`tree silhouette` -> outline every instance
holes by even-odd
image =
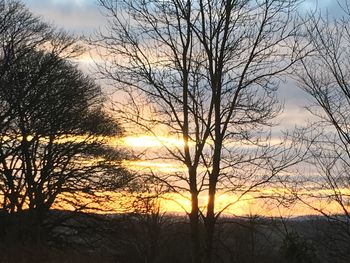
[[[276,97],[279,76],[299,59],[303,52],[293,52],[303,45],[296,40],[297,31],[292,14],[295,10],[297,1],[264,0],[260,1],[130,1],[99,0],[109,20],[109,27],[99,35],[95,42],[105,63],[97,64],[102,77],[112,81],[115,88],[129,98],[116,103],[115,107],[125,127],[140,133],[145,133],[161,140],[160,136],[170,135],[181,141],[181,146],[164,143],[164,151],[152,153],[151,157],[159,160],[170,159],[184,166],[187,171],[155,176],[175,192],[186,197],[186,193],[190,194],[191,211],[187,211],[191,226],[193,262],[212,262],[212,253],[215,240],[215,223],[223,211],[240,200],[245,194],[270,182],[276,173],[293,162],[293,158],[286,159],[285,149],[279,151],[272,147],[265,128],[273,125],[272,120],[281,110]],[[216,211],[216,195],[224,192],[236,193],[237,199],[230,200],[227,207],[220,211]],[[202,209],[199,199],[207,195],[207,201]],[[200,238],[201,223],[204,224],[204,239]]]
[[[3,51],[1,59],[0,92],[1,117],[0,122],[1,135],[0,142],[0,190],[2,210],[29,225],[26,229],[40,236],[40,228],[48,212],[58,197],[68,193],[87,193],[92,194],[97,191],[114,190],[128,181],[130,175],[120,166],[121,152],[116,149],[110,148],[105,144],[105,137],[118,135],[121,131],[119,126],[113,118],[104,111],[103,106],[104,100],[100,86],[96,85],[92,79],[82,73],[77,67],[67,60],[67,57],[76,55],[75,40],[61,32],[57,33],[34,17],[20,4],[11,1],[3,8],[5,14],[1,17],[6,25],[0,35]],[[8,17],[19,20],[15,23],[5,23]]]
[[[330,250],[338,251],[334,253],[336,257],[343,257],[346,262],[348,255],[348,246],[350,238],[349,224],[350,220],[349,199],[350,175],[350,152],[349,148],[350,138],[350,94],[348,69],[350,64],[349,56],[350,52],[349,45],[350,41],[349,22],[350,9],[348,0],[343,2],[347,5],[343,6],[344,17],[333,20],[326,16],[311,16],[310,21],[307,25],[305,35],[312,46],[313,52],[310,56],[301,60],[300,67],[297,76],[299,86],[309,96],[311,103],[307,108],[313,118],[297,139],[310,142],[309,157],[306,163],[311,169],[311,174],[301,176],[306,183],[299,184],[295,193],[299,200],[328,218],[333,226],[332,234],[327,234],[328,238],[332,238]],[[333,206],[333,209],[329,209],[329,205]],[[318,205],[320,201],[322,206]],[[335,248],[339,247],[339,251]]]

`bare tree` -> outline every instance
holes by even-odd
[[[332,19],[326,16],[313,16],[307,27],[307,36],[314,51],[312,55],[301,60],[301,70],[298,74],[299,86],[308,94],[312,101],[311,105],[307,107],[314,119],[298,138],[311,143],[307,165],[313,167],[305,180],[305,184],[299,184],[298,191],[294,193],[300,201],[327,217],[334,226],[332,233],[334,239],[331,243],[331,250],[336,250],[337,244],[340,244],[340,251],[334,252],[337,257],[345,253],[345,261],[348,260],[348,254],[350,235],[350,212],[349,208],[350,200],[350,178],[349,174],[350,168],[350,117],[349,113],[350,107],[350,78],[348,70],[350,65],[350,47],[350,34],[349,30],[350,16],[349,2],[345,1],[344,9],[345,13],[342,19]],[[318,205],[321,201],[322,206]]]
[[[170,226],[170,219],[166,217],[165,213],[161,211],[161,194],[163,191],[160,186],[156,186],[157,182],[153,181],[149,182],[143,181],[142,189],[137,189],[134,194],[129,197],[132,201],[127,209],[130,213],[128,217],[132,227],[137,230],[135,244],[138,248],[140,261],[150,262],[157,262],[160,254],[158,251],[162,249],[164,240],[164,235],[167,225]]]
[[[287,149],[281,150],[282,157],[278,157],[276,148],[272,147],[269,134],[265,128],[273,125],[272,119],[282,110],[276,98],[276,91],[279,85],[279,76],[293,65],[301,56],[304,51],[296,52],[302,46],[297,40],[297,31],[292,13],[296,11],[297,1],[264,0],[260,1],[243,0],[233,1],[129,1],[99,0],[109,22],[108,26],[95,42],[105,63],[98,64],[102,77],[112,82],[121,98],[115,106],[123,124],[131,130],[150,135],[162,141],[161,136],[168,135],[180,140],[181,144],[170,145],[164,142],[165,151],[151,155],[156,160],[172,160],[184,165],[187,171],[155,175],[178,195],[190,194],[191,208],[188,212],[191,228],[193,262],[212,262],[215,237],[215,223],[223,211],[240,200],[246,193],[256,191],[273,180],[275,174],[294,162],[293,157],[285,158]],[[215,210],[216,195],[221,193],[235,193],[237,197],[229,201],[227,207]],[[200,237],[201,221],[204,227],[204,241]],[[199,201],[204,195],[208,201],[202,206]]]

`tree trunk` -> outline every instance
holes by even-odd
[[[206,237],[205,242],[205,257],[203,261],[203,262],[207,263],[211,263],[212,261],[213,242],[214,238],[215,226],[215,216],[214,211],[215,197],[215,193],[211,193],[212,191],[209,190],[208,207],[207,215],[205,221],[205,231]],[[213,189],[214,191],[215,192],[215,189]]]
[[[190,220],[191,241],[192,261],[194,263],[201,263],[201,253],[199,223],[200,225],[199,218],[198,195],[198,192],[191,194],[191,206],[192,204],[191,212],[189,216]]]

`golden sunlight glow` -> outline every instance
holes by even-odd
[[[131,147],[141,148],[156,147],[154,148],[166,146],[167,147],[183,147],[184,143],[183,141],[174,137],[168,137],[164,136],[158,137],[143,135],[139,135],[141,136],[130,136],[117,139],[119,143],[120,142],[124,145]]]
[[[260,215],[267,216],[297,216],[317,214],[316,210],[306,205],[300,203],[294,204],[289,207],[284,207],[270,199],[262,199],[256,198],[258,194],[262,196],[281,196],[288,195],[287,190],[282,188],[267,188],[261,189],[255,193],[247,194],[240,199],[237,193],[217,193],[216,200],[216,213],[224,209],[223,215],[230,216],[234,215],[239,216]],[[100,194],[96,193],[93,197],[86,193],[66,194],[59,196],[53,208],[74,210],[74,203],[84,204],[88,204],[86,211],[101,213],[126,213],[132,211],[132,206],[135,196],[127,192],[119,193],[105,192]],[[144,135],[138,136],[129,136],[120,138],[112,137],[107,138],[99,137],[77,136],[64,136],[56,138],[55,143],[77,142],[101,140],[112,146],[117,146],[131,147],[141,151],[145,148],[154,148],[156,151],[164,146],[170,148],[176,147],[180,148],[184,146],[184,141],[175,137],[165,137],[167,136],[156,137]],[[155,173],[187,173],[187,167],[181,163],[166,159],[157,158],[148,160],[125,160],[122,164],[126,167],[134,171],[147,172],[151,171]],[[161,211],[176,214],[182,214],[190,212],[191,208],[190,194],[188,193],[170,193],[159,195],[159,204]],[[335,194],[331,189],[320,189],[313,192],[314,198],[310,198],[308,191],[300,189],[299,195],[315,208],[323,211],[327,213],[341,213],[341,207],[334,201],[321,197],[332,196]],[[199,194],[199,206],[204,214],[208,199],[206,193]],[[91,160],[78,160],[83,165],[87,165],[104,160],[96,158]],[[337,189],[345,196],[350,196],[350,189]],[[33,136],[29,135],[25,138],[29,141],[33,139]],[[203,172],[207,169],[201,166],[198,171]],[[96,198],[102,200],[104,202],[96,202]],[[347,206],[350,210],[350,202]],[[41,140],[46,140],[46,138],[41,138]],[[3,137],[5,140],[10,138]]]
[[[278,217],[282,216],[287,217],[291,217],[309,215],[316,215],[320,213],[308,206],[299,203],[286,207],[282,206],[277,203],[266,202],[266,199],[258,199],[251,195],[246,195],[237,202],[238,196],[232,193],[228,193],[222,194],[218,193],[216,200],[216,213],[224,209],[223,215],[228,216],[242,216],[257,215],[269,217]],[[170,213],[183,214],[185,211],[189,212],[191,207],[190,199],[188,194],[167,194],[162,197],[162,210]],[[340,213],[340,206],[335,201],[323,200],[308,200],[313,207],[321,210],[327,213]],[[204,194],[199,196],[199,202],[202,212],[206,212],[204,208],[207,201],[207,195]]]
[[[228,193],[222,194],[218,193],[216,201],[216,212],[220,211],[230,204],[232,204],[222,214],[225,216],[246,216],[257,215],[269,217],[291,217],[309,215],[316,215],[320,213],[305,205],[299,203],[295,204],[290,207],[285,207],[270,203],[263,199],[257,199],[252,195],[247,195],[238,202],[238,195]],[[111,192],[104,192],[99,194],[97,193],[92,197],[85,193],[67,194],[59,196],[54,205],[56,209],[74,210],[74,203],[87,204],[85,211],[104,214],[109,213],[126,213],[131,212],[137,208],[133,206],[135,198],[132,194],[124,192],[117,193]],[[158,196],[157,202],[162,212],[173,214],[183,215],[190,212],[191,208],[191,203],[189,193],[178,194],[180,193],[168,193]],[[327,213],[337,213],[341,212],[338,204],[334,201],[318,200],[311,201],[312,206]],[[205,205],[208,197],[204,194],[199,196],[199,203],[201,211],[205,214]]]
[[[152,170],[153,172],[172,173],[179,172],[183,172],[187,171],[187,167],[183,165],[179,165],[175,163],[166,162],[154,161],[145,161],[139,160],[141,161],[125,161],[123,162],[124,166],[128,167],[129,169],[137,171],[144,170]]]

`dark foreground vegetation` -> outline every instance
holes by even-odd
[[[77,214],[72,212],[56,211],[51,211],[46,224],[46,231],[41,233],[41,240],[28,239],[29,235],[23,232],[19,237],[19,229],[25,228],[24,222],[19,223],[12,227],[1,225],[0,234],[1,262],[7,263],[28,262],[95,262],[148,263],[166,262],[173,263],[190,262],[190,225],[185,217],[156,214],[123,214],[115,215]],[[322,217],[300,217],[288,220],[277,218],[265,218],[257,216],[242,218],[222,218],[218,223],[215,239],[215,251],[214,262],[235,263],[272,263],[276,262],[285,263],[346,263],[350,254],[350,244],[342,241],[342,230]],[[4,215],[0,222],[4,222]]]

